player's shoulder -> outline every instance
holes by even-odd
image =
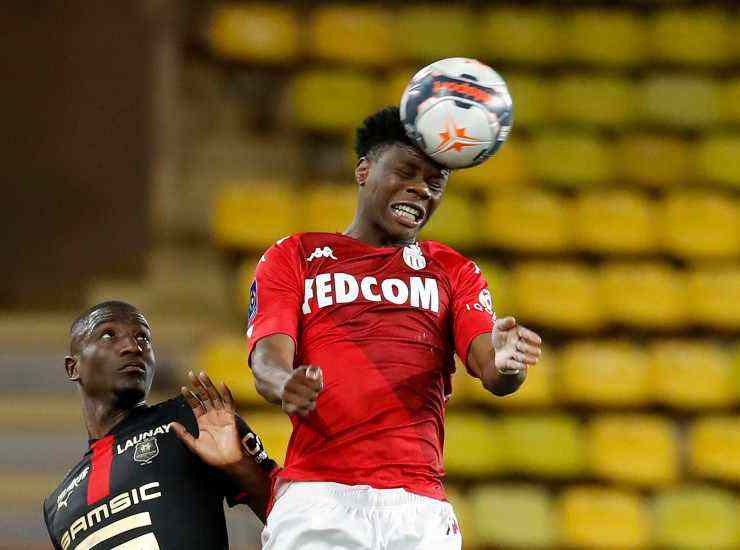
[[[317,250],[328,255],[337,247],[353,242],[345,236],[339,233],[321,232],[301,232],[282,238],[277,241],[268,249],[263,257],[266,262],[269,259],[271,254],[277,253],[284,256],[292,256],[305,259],[309,258],[311,254],[318,254]]]
[[[91,468],[87,456],[83,456],[79,461],[70,468],[61,480],[45,499],[43,505],[45,512],[50,513],[58,508],[60,502],[65,501],[68,494],[78,487],[87,476]]]
[[[450,246],[440,242],[431,240],[421,241],[422,249],[430,260],[437,262],[442,265],[445,270],[452,272],[468,267],[475,268],[476,266],[475,262]]]

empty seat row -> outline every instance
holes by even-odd
[[[249,63],[280,63],[308,56],[318,60],[356,65],[375,66],[410,60],[420,61],[461,55],[478,56],[495,61],[547,64],[573,62],[602,66],[629,66],[662,63],[697,66],[722,66],[732,62],[740,48],[733,39],[738,23],[730,13],[710,8],[661,9],[648,16],[628,9],[590,9],[562,10],[534,7],[504,7],[481,11],[435,3],[391,9],[369,5],[318,5],[306,17],[289,8],[265,2],[217,5],[204,22],[208,43],[217,56]]]

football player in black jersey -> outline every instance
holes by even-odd
[[[232,395],[223,383],[219,391],[205,374],[189,374],[193,391],[183,387],[182,396],[151,406],[144,403],[156,369],[149,323],[135,307],[123,302],[104,302],[89,309],[71,325],[70,355],[64,359],[67,377],[79,387],[83,408],[83,415],[90,441],[88,450],[44,503],[44,518],[55,549],[83,550],[222,549],[229,548],[222,500],[247,504],[259,518],[264,519],[270,485],[270,474],[277,466],[266,454],[259,439],[235,412]]]

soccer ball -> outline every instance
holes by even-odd
[[[447,168],[464,168],[478,165],[494,154],[508,137],[513,123],[513,109],[512,100],[505,82],[495,70],[476,60],[465,58],[448,58],[430,64],[414,75],[402,95],[400,106],[400,116],[408,135],[428,156]]]

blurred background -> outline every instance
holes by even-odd
[[[377,107],[397,103],[409,76],[432,60],[455,56],[477,57],[503,74],[515,101],[515,125],[510,141],[484,166],[454,173],[441,208],[421,237],[444,241],[476,259],[487,276],[499,316],[512,314],[544,335],[547,353],[518,394],[504,399],[488,395],[462,371],[457,373],[447,419],[446,452],[447,486],[461,522],[466,549],[740,548],[740,17],[736,2],[579,1],[415,3],[235,2],[168,0],[29,2],[8,0],[1,13],[0,113],[4,134],[0,302],[0,549],[48,548],[40,504],[87,445],[77,395],[62,373],[69,324],[84,307],[105,299],[125,299],[143,309],[152,324],[160,368],[152,401],[173,395],[188,369],[202,369],[232,385],[248,423],[260,433],[274,457],[282,460],[291,424],[256,394],[246,362],[243,334],[252,271],[262,251],[279,238],[300,230],[342,231],[351,220],[354,204],[352,139],[354,128]],[[228,512],[233,548],[257,549],[255,522],[241,509]]]

